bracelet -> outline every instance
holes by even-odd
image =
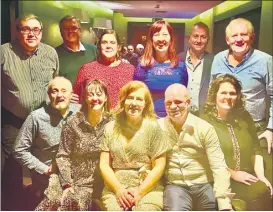
[[[66,189],[71,187],[71,185],[69,184],[67,184],[63,186],[63,189]]]

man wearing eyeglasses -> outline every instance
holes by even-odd
[[[1,114],[2,118],[1,123],[2,134],[1,139],[1,146],[5,156],[5,160],[4,168],[2,172],[2,210],[20,210],[20,208],[9,208],[4,205],[8,201],[3,201],[3,196],[8,199],[12,199],[16,202],[14,194],[19,195],[22,188],[22,173],[21,166],[15,161],[11,155],[18,133],[24,121],[31,111],[41,107],[47,98],[47,86],[49,82],[54,76],[58,75],[59,67],[58,56],[54,48],[40,42],[42,37],[42,33],[43,29],[41,21],[33,13],[16,19],[16,39],[1,46],[1,76],[2,80],[1,87],[2,91],[1,104]],[[18,204],[10,204],[13,206],[18,206]]]
[[[80,20],[73,16],[67,15],[60,20],[59,24],[61,35],[63,39],[63,44],[55,48],[59,56],[60,66],[60,75],[65,77],[70,80],[72,84],[74,84],[79,70],[81,66],[85,63],[90,62],[96,59],[96,46],[92,44],[83,43],[80,41],[81,31],[81,25]],[[78,101],[78,97],[75,93],[72,98],[72,101]]]

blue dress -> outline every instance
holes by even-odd
[[[139,63],[134,74],[134,80],[138,80],[144,82],[148,87],[152,95],[153,100],[156,113],[158,117],[165,117],[166,113],[164,103],[164,95],[166,88],[170,85],[174,83],[180,83],[187,87],[188,81],[188,75],[185,63],[180,60],[178,64],[175,68],[170,68],[170,62],[166,63],[160,63],[156,62],[153,67],[144,67]]]

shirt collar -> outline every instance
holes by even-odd
[[[64,44],[64,47],[68,49],[70,51],[75,52],[86,51],[86,50],[82,43],[80,41],[79,43],[80,45],[79,50],[75,50],[77,51],[73,50]]]
[[[249,59],[252,54],[254,50],[252,47],[248,50],[248,51],[243,57],[243,58],[242,62]],[[228,62],[228,57],[231,53],[232,55],[232,53],[231,49],[228,49],[225,57],[226,62]]]
[[[61,119],[65,120],[70,116],[73,114],[73,110],[71,106],[71,103],[68,108],[68,112],[66,116],[64,117],[62,116],[60,112],[49,103],[47,106],[47,109],[48,113],[57,117],[58,115]]]
[[[190,52],[190,47],[188,47],[186,55],[186,60],[190,63],[191,63]],[[200,55],[199,60],[202,60],[204,58],[205,52]]]
[[[193,115],[190,113],[188,113],[188,115],[184,124],[182,127],[181,133],[183,131],[185,131],[190,134],[192,134],[194,131],[194,126],[193,128],[194,124]],[[176,132],[176,131],[173,126],[169,118],[167,117],[165,117],[165,120],[169,126],[169,127],[171,126],[172,127],[172,131],[175,132]],[[170,128],[169,129],[170,131]]]
[[[10,42],[11,46],[10,44],[11,48],[12,49],[17,52],[21,55],[26,57],[30,57],[34,55],[37,56],[38,52],[40,48],[40,45],[38,45],[36,49],[30,54],[28,54],[18,40],[17,39]]]

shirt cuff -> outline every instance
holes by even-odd
[[[40,164],[35,168],[36,172],[38,172],[40,174],[44,174],[45,170],[49,168],[50,167],[46,165],[42,163]]]
[[[269,129],[273,129],[273,120],[270,116],[267,127]]]
[[[218,205],[218,209],[220,210],[229,209],[227,210],[232,210],[232,208],[231,199],[227,197],[225,198],[219,198],[217,199]]]

